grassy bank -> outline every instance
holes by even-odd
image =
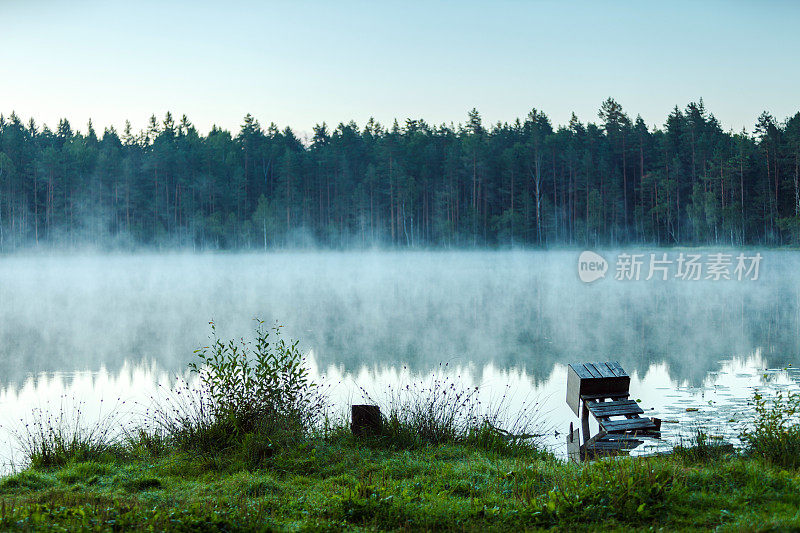
[[[437,378],[419,387],[405,387],[390,396],[378,435],[354,437],[344,421],[327,418],[325,394],[309,380],[296,344],[281,341],[278,327],[268,331],[259,326],[253,341],[239,344],[218,339],[199,351],[194,384],[180,381],[168,396],[149,409],[142,425],[117,427],[113,416],[101,426],[83,427],[43,413],[20,436],[30,466],[0,480],[0,530],[123,531],[272,531],[407,530],[509,531],[526,529],[613,530],[685,529],[756,530],[800,530],[800,427],[797,422],[800,396],[754,397],[755,423],[742,437],[746,447],[740,451],[702,434],[670,456],[651,458],[610,458],[583,465],[569,464],[540,449],[526,436],[529,415],[502,416],[481,406],[473,390]],[[497,428],[500,419],[517,421],[503,429]]]
[[[173,451],[108,454],[89,461],[72,461],[58,468],[32,468],[0,480],[0,530],[173,530],[177,531],[328,530],[512,530],[553,527],[573,530],[666,528],[671,529],[771,530],[800,529],[800,475],[758,459],[729,454],[712,458],[679,455],[647,459],[622,459],[601,461],[583,467],[562,462],[535,451],[508,453],[488,451],[466,445],[438,445],[407,450],[360,442],[344,435],[271,455],[259,469],[248,468],[235,458]]]

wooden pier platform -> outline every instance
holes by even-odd
[[[627,453],[644,442],[638,437],[660,437],[660,420],[656,418],[643,417],[644,411],[635,400],[629,398],[630,378],[617,361],[605,362],[574,363],[569,365],[567,385],[567,403],[581,420],[581,430],[573,429],[572,422],[567,437],[568,454],[571,460],[581,461],[605,455],[615,455]],[[594,436],[590,435],[589,415],[596,419],[600,431]],[[580,437],[582,433],[583,439],[582,445]]]

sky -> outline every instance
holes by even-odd
[[[765,109],[781,120],[800,111],[800,2],[657,2],[469,2],[323,2],[193,1],[189,2],[0,0],[0,112],[54,126],[62,116],[83,132],[90,117],[97,131],[111,125],[121,131],[127,118],[136,130],[144,127],[150,115],[185,115],[204,133],[214,124],[236,132],[249,111],[265,126],[272,122],[305,135],[323,120],[332,126],[353,120],[361,127],[370,116],[389,126],[394,119],[421,118],[432,124],[465,122],[469,110],[477,107],[487,125],[525,117],[533,107],[545,112],[555,124],[567,124],[573,111],[582,122],[596,121],[600,103],[611,95],[633,119],[639,113],[649,126],[661,126],[672,108],[702,99],[726,129],[751,131],[758,115]]]

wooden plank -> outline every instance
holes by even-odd
[[[590,400],[613,399],[623,399],[629,396],[629,392],[613,392],[611,393],[585,394],[580,396],[585,400]]]
[[[587,402],[590,412],[596,417],[622,416],[635,415],[639,415],[644,413],[643,409],[633,400],[622,400],[610,402]]]
[[[619,433],[606,433],[602,440],[607,440],[612,441],[610,440],[619,441],[630,440],[640,442],[639,437],[631,434]]]
[[[581,383],[582,381],[576,367],[580,366],[570,364],[568,368],[567,389],[567,393],[566,400],[568,405],[572,409],[576,416],[580,416],[581,396]]]
[[[604,401],[595,401],[589,402],[594,406],[602,408],[604,407],[608,408],[630,406],[638,406],[638,404],[635,400],[629,399],[616,399],[618,400]]]
[[[597,362],[593,363],[594,367],[600,374],[602,378],[612,378],[616,377],[612,371],[608,368],[607,363],[603,362]]]
[[[616,361],[608,361],[604,363],[608,369],[613,375],[615,377],[623,377],[626,375],[624,371],[620,372],[621,368]]]
[[[637,417],[637,418],[618,420],[605,420],[599,421],[599,424],[609,432],[616,431],[628,431],[638,429],[651,429],[656,426],[650,418]]]
[[[576,363],[574,364],[569,364],[569,366],[576,374],[578,378],[583,379],[591,379],[593,376],[586,369],[583,364]]]
[[[599,441],[605,438],[609,434],[601,428],[597,435],[586,441],[582,447],[584,449],[591,447],[594,443]]]
[[[616,435],[608,434],[601,430],[601,433],[596,436],[585,446],[581,447],[581,455],[584,460],[594,459],[598,457],[614,455],[627,454],[631,450],[642,444],[644,441],[636,439],[626,435]]]
[[[586,395],[604,395],[607,397],[611,395],[623,393],[628,393],[630,385],[630,378],[626,377],[616,377],[614,378],[602,378],[582,380],[580,384],[580,393],[585,399]]]
[[[594,450],[632,450],[640,445],[645,441],[628,439],[626,440],[604,440],[594,443],[590,448]]]
[[[622,407],[624,408],[609,409],[604,411],[596,412],[593,411],[592,414],[597,418],[623,417],[630,417],[637,416],[643,414],[642,408],[630,407]]]
[[[629,431],[640,430],[655,430],[656,426],[650,418],[633,418],[632,419],[620,420],[604,420],[598,421],[599,425],[609,432]]]
[[[617,377],[628,377],[628,375],[625,371],[621,366],[618,361],[612,361],[608,363]]]
[[[586,402],[582,402],[581,413],[581,422],[583,438],[583,442],[586,443],[590,438],[589,411],[587,407]]]
[[[586,370],[591,376],[593,378],[600,378],[602,377],[598,370],[595,369],[593,364],[591,363],[586,363],[583,365]]]

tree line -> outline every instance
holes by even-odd
[[[361,247],[377,245],[411,247],[507,246],[611,246],[639,243],[662,245],[779,245],[800,243],[800,112],[781,122],[765,111],[757,119],[753,132],[726,132],[701,101],[671,111],[662,127],[648,128],[640,116],[632,119],[612,97],[601,104],[596,122],[583,123],[573,114],[568,124],[555,127],[545,113],[535,108],[522,120],[485,126],[477,110],[469,111],[466,123],[434,126],[413,118],[387,127],[371,119],[362,128],[353,122],[330,128],[324,123],[314,127],[312,138],[303,141],[289,128],[265,127],[248,113],[236,135],[217,126],[202,136],[185,115],[178,122],[169,112],[160,122],[154,115],[145,129],[134,134],[129,121],[121,134],[110,126],[99,136],[90,121],[84,132],[74,130],[65,118],[54,129],[0,114],[0,251],[35,245],[161,247],[250,248],[293,246]]]

